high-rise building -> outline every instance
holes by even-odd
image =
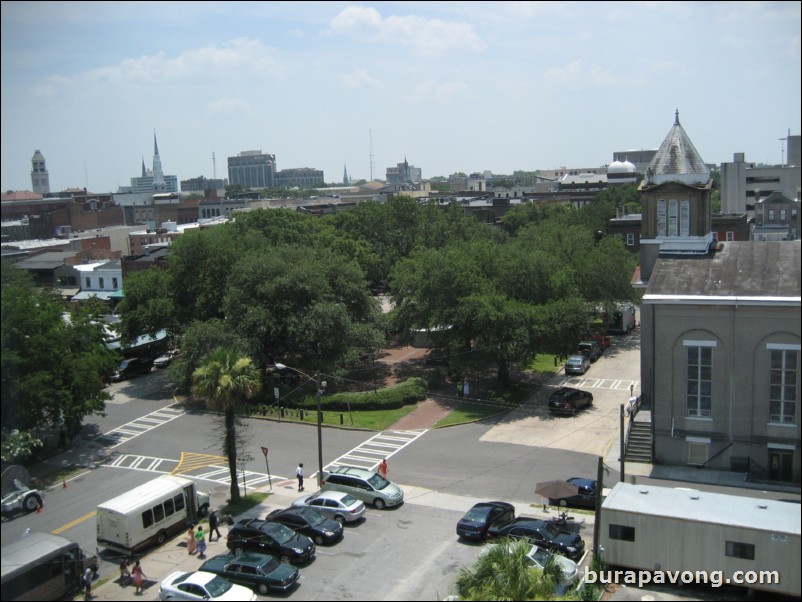
[[[247,189],[254,189],[275,188],[276,155],[265,154],[260,150],[240,152],[236,157],[228,157],[228,181],[231,186],[240,186]]]
[[[32,187],[33,193],[45,196],[50,193],[49,176],[45,163],[45,159],[39,150],[36,150],[32,159],[32,169],[31,173]]]

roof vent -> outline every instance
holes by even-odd
[[[695,500],[699,500],[700,498],[701,497],[697,494],[692,494],[690,497],[690,499]]]
[[[650,492],[646,489],[642,489],[638,492],[645,495],[649,493]]]
[[[759,503],[758,506],[758,508],[763,509],[767,509],[768,507],[769,506],[765,503]]]

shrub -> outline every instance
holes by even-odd
[[[407,405],[414,404],[425,399],[427,395],[427,384],[425,379],[418,377],[413,377],[392,387],[366,392],[343,392],[321,397],[321,409],[325,411],[348,411],[397,409]],[[307,397],[297,405],[304,408],[316,408],[317,401],[315,397]]]

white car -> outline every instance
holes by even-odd
[[[232,601],[254,601],[258,598],[251,589],[240,585],[236,585],[221,577],[212,573],[200,571],[190,572],[177,571],[171,574],[160,583],[159,600],[179,600],[200,601],[209,600]]]
[[[172,360],[180,354],[180,351],[176,349],[168,351],[163,355],[155,359],[153,363],[156,368],[163,368],[168,367]]]
[[[365,511],[365,504],[351,495],[343,492],[335,491],[323,491],[296,499],[293,503],[293,507],[301,507],[308,506],[316,509],[328,518],[336,520],[341,523],[355,522],[361,519]]]
[[[558,585],[557,592],[561,596],[575,580],[578,574],[579,570],[577,563],[570,559],[562,555],[553,553],[546,549],[536,545],[532,545],[527,553],[527,557],[533,566],[543,570],[549,561],[553,561],[561,570],[563,578]],[[496,544],[488,544],[480,551],[480,555],[486,555]]]

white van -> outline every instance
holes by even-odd
[[[153,544],[162,545],[170,535],[188,529],[207,513],[209,508],[209,494],[197,491],[195,482],[187,478],[169,475],[164,475],[98,506],[97,511],[97,541],[99,545],[123,553],[136,552]]]

